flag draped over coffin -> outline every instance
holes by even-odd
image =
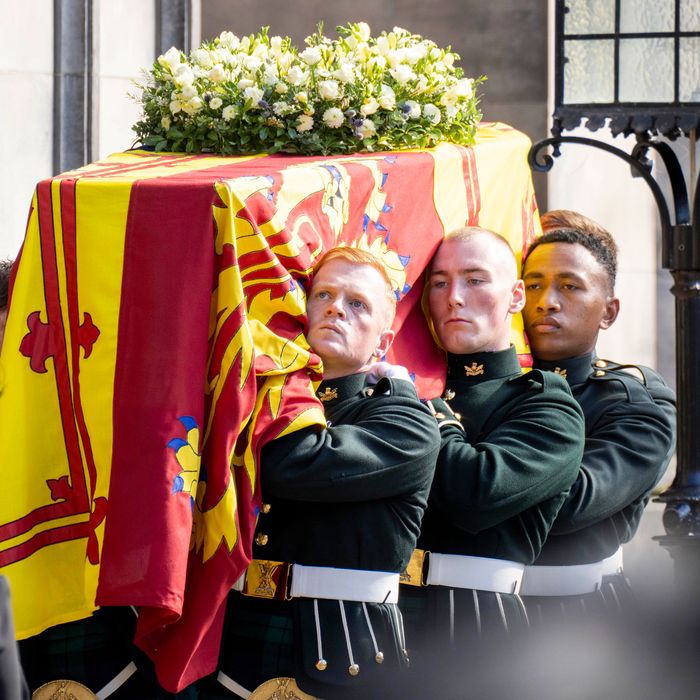
[[[260,494],[257,474],[260,445],[282,433],[325,421],[313,388],[322,367],[304,339],[305,301],[311,267],[323,251],[339,243],[371,249],[386,263],[399,301],[391,360],[408,366],[423,396],[441,392],[445,362],[434,347],[420,309],[423,269],[446,232],[465,225],[482,225],[506,235],[517,252],[536,234],[536,208],[526,157],[529,140],[503,124],[483,124],[473,149],[444,144],[433,150],[320,158],[272,156],[230,158],[127,152],[38,184],[15,274],[1,362],[3,383],[0,399],[0,459],[5,497],[0,508],[0,568],[11,580],[18,636],[31,636],[52,625],[86,617],[99,605],[132,605],[140,607],[137,642],[154,659],[161,684],[172,691],[215,669],[226,593],[248,563]],[[513,335],[522,349],[521,325]]]

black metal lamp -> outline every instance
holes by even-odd
[[[660,214],[662,238],[662,266],[672,272],[676,314],[676,366],[678,405],[677,473],[672,487],[659,499],[667,503],[664,515],[665,536],[658,538],[674,557],[678,582],[687,594],[700,581],[700,188],[695,182],[692,211],[682,169],[671,147],[660,136],[672,139],[690,136],[692,149],[700,122],[700,2],[696,0],[556,0],[555,33],[555,106],[551,137],[533,144],[528,160],[533,169],[544,173],[552,168],[562,142],[594,147],[621,158],[631,166],[633,176],[642,177],[650,187]],[[576,127],[584,120],[588,130],[595,131],[607,125],[613,134],[636,135],[636,144],[630,154],[609,144],[589,138],[561,134]],[[652,161],[647,157],[651,148],[660,156],[668,173],[673,201],[670,207],[652,172]]]

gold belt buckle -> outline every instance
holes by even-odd
[[[250,563],[246,571],[245,581],[243,591],[244,595],[268,599],[288,599],[291,564],[277,561],[253,559]]]
[[[266,681],[253,690],[249,697],[249,700],[318,700],[317,698],[306,693],[299,689],[294,679],[286,677],[278,677]]]
[[[71,680],[60,679],[48,682],[37,689],[32,695],[32,700],[69,700],[73,699],[78,700],[94,700],[98,696],[82,684]]]
[[[426,586],[425,577],[425,565],[429,558],[430,552],[416,548],[413,552],[406,568],[400,575],[400,583],[405,585],[414,586]]]

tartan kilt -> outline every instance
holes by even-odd
[[[345,622],[343,624],[339,600],[317,600],[319,622],[317,627],[314,600],[304,598],[287,601],[259,599],[233,591],[229,594],[219,664],[221,671],[250,692],[269,678],[293,677],[303,692],[327,699],[367,697],[392,698],[397,674],[407,666],[402,649],[402,630],[398,608],[385,604],[366,604],[344,601]],[[219,684],[216,689],[216,673],[200,684],[200,699],[231,698],[232,694]],[[323,657],[327,664],[326,670],[317,670],[319,629]],[[350,675],[351,653],[353,662],[359,666],[359,674]],[[377,650],[383,653],[383,662],[377,663]],[[370,624],[377,644],[376,650],[369,629]]]
[[[21,660],[29,686],[32,692],[42,685],[54,680],[63,679],[77,681],[96,693],[111,681],[133,661],[138,670],[119,688],[109,696],[109,700],[154,700],[195,697],[190,690],[174,695],[162,689],[156,680],[151,661],[132,644],[136,623],[136,616],[131,608],[109,607],[99,609],[88,618],[51,627],[40,634],[19,642]]]

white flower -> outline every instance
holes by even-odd
[[[222,99],[218,97],[213,97],[209,102],[209,107],[214,110],[215,110],[221,107],[223,103]]]
[[[314,46],[315,47],[308,47],[303,51],[299,54],[299,58],[310,66],[316,65],[321,59],[321,52],[318,47]]]
[[[163,116],[161,120],[161,125],[166,131],[170,129],[171,123],[171,118],[167,116]]]
[[[223,109],[222,113],[222,117],[225,121],[229,121],[234,118],[237,114],[236,107],[232,105],[228,105]]]
[[[423,116],[430,121],[433,125],[437,125],[441,119],[441,113],[438,107],[431,103],[426,103],[423,108]]]
[[[345,83],[351,83],[355,81],[355,76],[354,69],[352,63],[347,62],[343,62],[337,70],[333,72],[333,77],[339,81]]]
[[[270,46],[272,51],[275,56],[279,56],[281,52],[282,42],[282,38],[279,36],[273,36],[270,40]]]
[[[259,104],[263,97],[263,90],[259,88],[255,87],[248,87],[243,91],[243,95],[246,101],[250,100],[252,108],[257,108]]]
[[[180,64],[176,69],[174,73],[174,83],[179,87],[190,84],[190,85],[194,82],[195,76],[188,64]]]
[[[220,34],[219,39],[219,43],[231,51],[235,51],[238,49],[240,42],[239,38],[230,31],[225,31]]]
[[[360,111],[363,116],[368,116],[374,114],[379,108],[379,102],[373,97],[371,97],[361,106]]]
[[[410,65],[415,65],[419,60],[425,56],[425,49],[421,50],[421,46],[416,46],[405,49],[404,54],[404,60]]]
[[[211,57],[209,51],[203,48],[201,48],[196,50],[191,53],[192,60],[200,65],[205,68],[211,68],[212,64]]]
[[[379,106],[383,109],[390,110],[394,108],[396,103],[395,93],[393,89],[389,86],[385,84],[382,84],[380,92],[379,102]]]
[[[427,91],[429,85],[427,77],[424,75],[420,75],[416,84],[414,90],[416,94],[422,94]]]
[[[273,66],[266,66],[263,77],[263,84],[271,86],[275,85],[277,82],[279,77],[276,68]]]
[[[454,64],[455,54],[451,53],[446,53],[443,60],[445,65],[450,69],[452,69]]]
[[[371,31],[369,25],[365,22],[359,22],[358,24],[359,34],[361,41],[366,42],[370,39]]]
[[[174,115],[181,111],[182,109],[182,103],[178,100],[172,100],[169,105],[169,108],[172,114]]]
[[[252,55],[253,56],[263,61],[267,59],[269,55],[268,47],[263,43],[258,43],[253,50]]]
[[[226,74],[224,68],[221,64],[217,64],[207,74],[209,79],[214,82],[221,82],[226,78]]]
[[[368,138],[376,134],[376,127],[374,122],[369,119],[365,119],[359,127],[357,131],[359,136],[363,139]]]
[[[455,88],[453,87],[442,94],[440,98],[440,104],[443,106],[452,106],[456,105],[459,100],[459,97],[457,93]]]
[[[446,116],[448,119],[452,119],[456,116],[459,111],[459,107],[455,105],[450,105],[445,108],[445,112]]]
[[[272,108],[274,113],[279,116],[283,116],[290,111],[290,106],[287,102],[283,101],[280,101],[273,103]]]
[[[181,95],[184,100],[189,100],[197,95],[197,89],[191,84],[186,84],[181,91]]]
[[[461,78],[457,83],[456,92],[459,97],[466,98],[470,98],[473,94],[473,79]]]
[[[403,111],[407,118],[412,119],[418,119],[421,114],[421,110],[420,106],[416,101],[410,100],[406,100],[403,107]]]
[[[254,81],[249,79],[242,79],[237,83],[237,87],[240,91],[244,91],[246,89],[255,85]]]
[[[306,82],[307,78],[307,74],[303,69],[298,66],[293,66],[289,71],[287,75],[287,80],[292,86],[300,85]]]
[[[388,36],[379,36],[376,41],[376,46],[378,51],[381,56],[386,56],[390,50],[390,45]]]
[[[320,82],[318,85],[318,91],[321,98],[325,100],[334,100],[338,98],[339,94],[339,86],[337,82],[333,80],[326,80]]]
[[[340,109],[333,107],[325,110],[322,117],[323,121],[328,127],[333,128],[337,128],[341,126],[345,120],[343,113]]]
[[[369,68],[372,69],[376,68],[382,71],[386,67],[387,61],[383,56],[373,56],[368,63]]]
[[[168,70],[172,73],[176,67],[181,63],[181,55],[179,49],[172,47],[164,54],[159,56],[157,60],[160,65]]]
[[[307,93],[303,91],[299,91],[295,96],[295,99],[301,104],[306,104],[308,100],[308,98]]]
[[[278,82],[275,86],[274,91],[278,94],[283,94],[287,91],[287,87],[285,83],[283,82]]]
[[[263,64],[262,60],[258,57],[254,55],[246,57],[243,62],[245,69],[252,73],[256,72]]]
[[[401,64],[396,66],[396,68],[389,71],[392,76],[398,83],[402,85],[417,77],[409,65]]]
[[[182,110],[188,114],[192,115],[199,111],[202,107],[202,99],[196,96],[186,102],[182,102]]]
[[[313,128],[314,120],[311,116],[304,114],[297,117],[296,126],[296,130],[299,132],[305,132],[310,130]]]

